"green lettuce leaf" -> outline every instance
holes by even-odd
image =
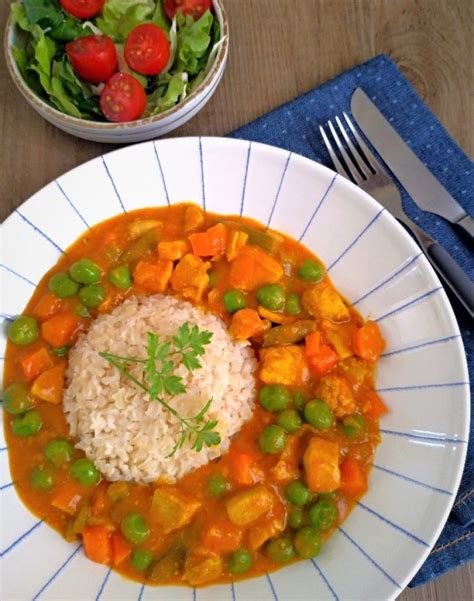
[[[64,14],[61,10],[57,2],[50,0],[23,0],[26,16],[30,24],[38,24],[43,29],[53,29],[59,25],[62,20],[62,15]]]
[[[171,108],[176,105],[179,101],[184,99],[186,95],[188,77],[186,73],[177,73],[173,75],[167,74],[161,76],[157,87],[154,92],[148,95],[145,116],[150,116],[155,115]]]
[[[177,70],[186,71],[192,75],[196,74],[205,66],[206,60],[206,51],[209,49],[211,41],[211,30],[214,19],[210,11],[207,11],[195,22],[191,16],[184,16],[178,12],[177,19],[178,28],[177,35],[178,48],[177,53],[178,61]]]
[[[106,0],[103,8],[101,17],[97,17],[96,22],[97,25],[103,33],[111,37],[117,42],[124,42],[128,34],[133,28],[142,23],[151,21],[155,11],[155,4],[154,0]]]
[[[157,0],[155,10],[152,18],[152,22],[157,25],[166,32],[168,32],[170,28],[170,22],[164,10],[163,0]]]

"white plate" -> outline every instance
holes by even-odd
[[[441,284],[421,252],[397,222],[364,192],[326,168],[304,158],[272,147],[235,140],[211,138],[181,138],[145,143],[107,154],[72,170],[36,193],[7,219],[2,228],[1,288],[3,321],[21,312],[40,278],[85,228],[120,212],[148,206],[194,200],[210,211],[248,215],[298,238],[321,257],[338,289],[353,302],[362,315],[377,320],[389,345],[380,363],[377,386],[392,411],[382,421],[383,441],[377,451],[369,491],[314,561],[301,562],[266,576],[230,586],[216,586],[203,589],[142,587],[86,559],[77,544],[69,544],[24,508],[11,485],[3,435],[0,444],[1,478],[1,523],[0,534],[2,599],[92,599],[230,600],[291,601],[335,599],[394,599],[417,572],[436,540],[449,514],[461,477],[466,453],[470,415],[468,373],[458,326]],[[0,349],[4,349],[6,327],[1,327]]]

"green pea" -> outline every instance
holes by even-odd
[[[23,383],[12,383],[4,390],[3,405],[5,410],[9,413],[15,415],[25,412],[32,408],[34,404],[33,400],[29,393],[28,387]]]
[[[268,411],[277,412],[285,410],[289,402],[290,396],[288,391],[284,386],[277,384],[273,385],[261,386],[259,393],[259,401],[263,408]]]
[[[291,294],[286,298],[285,311],[287,314],[295,316],[300,314],[301,310],[300,297],[298,294],[294,293],[295,294]]]
[[[309,502],[311,498],[311,494],[309,490],[306,485],[302,482],[297,480],[292,482],[286,486],[285,491],[285,498],[293,504],[297,506],[304,506]]]
[[[308,423],[319,430],[323,430],[332,427],[334,421],[331,409],[328,406],[324,401],[316,399],[308,402],[304,408],[304,416]]]
[[[51,277],[48,283],[48,288],[50,292],[61,298],[71,297],[77,294],[80,288],[79,284],[72,279],[67,273],[58,273]]]
[[[244,573],[249,570],[252,565],[253,561],[251,553],[246,549],[242,548],[235,551],[231,556],[228,563],[228,568],[231,573],[236,575]]]
[[[296,409],[301,410],[303,410],[306,401],[304,396],[302,392],[298,390],[294,392],[293,397],[293,403]]]
[[[11,342],[19,346],[26,346],[32,343],[38,338],[39,332],[38,324],[36,320],[27,316],[21,316],[13,321],[9,326],[7,335]]]
[[[48,491],[52,489],[54,485],[54,480],[52,472],[47,468],[42,466],[34,468],[30,473],[30,482],[31,486],[37,490],[44,491]]]
[[[276,454],[282,452],[285,446],[286,440],[286,435],[284,431],[279,425],[272,424],[265,427],[260,434],[258,441],[261,451],[268,454]]]
[[[100,479],[100,474],[94,465],[88,458],[82,458],[75,461],[71,464],[70,469],[71,476],[81,484],[85,486],[92,486],[96,484]]]
[[[30,410],[25,413],[17,416],[12,420],[11,425],[12,431],[17,435],[23,437],[28,437],[37,433],[42,428],[42,420],[40,414],[35,410]]]
[[[231,486],[228,480],[221,474],[213,474],[209,479],[207,483],[207,491],[211,496],[215,497],[219,497],[225,494],[231,490]]]
[[[320,534],[318,529],[311,526],[305,526],[297,532],[293,542],[296,550],[299,556],[305,559],[311,558],[317,555],[320,551],[322,542]]]
[[[140,514],[134,512],[130,512],[122,519],[121,528],[122,533],[128,541],[134,544],[141,544],[149,537],[150,529]]]
[[[269,284],[262,287],[258,290],[256,295],[258,303],[264,307],[270,310],[274,311],[278,311],[283,309],[285,305],[285,292],[283,288],[277,284]]]
[[[287,409],[283,411],[278,415],[277,423],[287,432],[292,433],[298,431],[302,424],[302,420],[300,416],[297,411],[291,409]]]
[[[73,445],[69,441],[59,438],[49,441],[45,449],[44,454],[45,456],[54,466],[59,467],[72,460],[74,450]]]
[[[108,281],[116,288],[125,290],[131,287],[132,283],[131,271],[128,265],[124,264],[125,265],[120,265],[111,270],[108,275]]]
[[[325,275],[325,271],[323,267],[319,264],[311,260],[306,260],[300,265],[298,272],[298,277],[302,280],[306,282],[316,283],[320,281]]]
[[[208,272],[208,287],[211,291],[216,285],[217,281],[217,272],[214,270],[212,270]]]
[[[86,307],[91,308],[95,308],[101,304],[105,298],[105,292],[104,287],[100,284],[91,284],[83,287],[79,292],[79,297],[81,301]]]
[[[296,530],[300,528],[304,525],[306,516],[304,510],[300,507],[295,506],[290,508],[288,515],[288,524],[291,528]]]
[[[289,537],[282,537],[274,539],[268,542],[265,548],[265,552],[268,558],[277,563],[284,563],[293,559],[296,555],[295,549]]]
[[[82,284],[92,284],[100,282],[101,276],[101,269],[95,262],[86,258],[73,263],[69,269],[69,273],[73,280]]]
[[[245,297],[241,291],[233,289],[226,292],[223,296],[223,302],[226,309],[228,311],[231,313],[235,312],[246,307],[246,301]]]
[[[342,421],[341,428],[345,435],[350,438],[361,438],[365,434],[367,429],[366,422],[363,416],[359,414],[352,414],[344,417]]]
[[[321,530],[325,530],[331,528],[336,521],[338,514],[335,504],[329,500],[323,499],[319,499],[309,510],[308,514],[311,525]]]
[[[61,357],[67,355],[69,348],[66,346],[61,346],[63,347],[53,348],[51,349],[51,353],[56,356]]]
[[[153,554],[149,550],[143,549],[138,548],[133,550],[131,558],[131,561],[134,568],[139,571],[143,571],[147,569],[151,563],[153,559]]]

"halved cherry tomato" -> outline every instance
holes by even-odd
[[[95,16],[102,8],[105,0],[60,0],[61,5],[66,12],[79,19],[85,19]]]
[[[118,68],[118,62],[117,53],[113,41],[109,36],[91,35],[73,41],[66,44],[66,51],[70,61],[74,69],[80,77],[89,82],[96,84],[107,81],[110,77]]]
[[[170,50],[168,41],[162,29],[156,25],[151,23],[139,25],[132,30],[128,36],[125,44],[124,53],[125,59],[129,67],[141,74],[146,75],[155,75],[161,72],[167,64],[170,56]]]
[[[109,121],[118,122],[123,122],[135,120],[141,116],[145,109],[147,100],[145,91],[142,85],[132,75],[125,73],[115,73],[107,82],[100,96],[100,106],[104,115]]]
[[[181,12],[186,15],[191,15],[196,20],[200,18],[207,10],[210,10],[212,4],[211,0],[164,0],[164,8],[168,17],[172,20],[177,12]]]

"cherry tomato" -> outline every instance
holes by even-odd
[[[86,19],[95,16],[102,8],[105,0],[60,0],[61,5],[66,12],[79,19]]]
[[[86,37],[80,38],[66,44],[66,51],[70,61],[74,69],[80,77],[89,82],[96,84],[107,81],[110,77],[118,68],[118,62],[117,53],[113,41],[109,36],[92,35]]]
[[[164,8],[168,17],[172,20],[177,12],[181,12],[186,15],[191,15],[196,20],[200,18],[206,11],[211,9],[212,0],[164,0]]]
[[[136,78],[129,74],[120,72],[113,75],[107,82],[100,96],[100,106],[103,113],[109,121],[118,122],[123,122],[135,120],[141,116],[145,109],[147,100],[145,91],[143,87]]]
[[[170,55],[170,50],[168,41],[164,33],[161,28],[154,24],[149,23],[136,26],[129,34],[125,43],[124,53],[125,59],[129,67],[141,74],[146,75],[155,75],[161,72],[168,62]]]

